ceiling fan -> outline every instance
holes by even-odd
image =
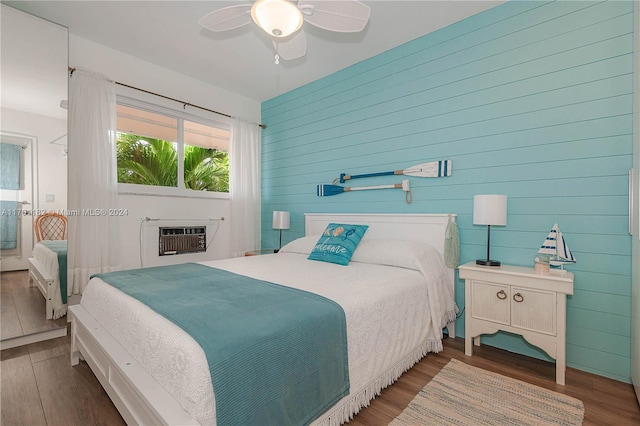
[[[257,0],[252,4],[245,4],[226,7],[212,11],[199,20],[199,24],[210,31],[221,32],[238,28],[249,24],[253,22],[270,35],[276,52],[275,63],[279,64],[279,59],[289,60],[301,57],[306,54],[307,44],[305,34],[301,28],[303,21],[326,30],[337,32],[358,32],[364,29],[369,19],[370,7],[357,0]]]

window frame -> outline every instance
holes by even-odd
[[[155,196],[207,199],[230,199],[230,192],[204,191],[200,191],[184,188],[184,120],[185,120],[230,131],[231,127],[228,120],[216,120],[200,116],[122,95],[116,95],[116,104],[125,106],[153,113],[160,114],[173,118],[177,120],[177,132],[178,140],[174,142],[177,144],[178,163],[177,168],[178,178],[176,187],[159,186],[138,184],[122,183],[118,182],[118,195],[132,195]]]

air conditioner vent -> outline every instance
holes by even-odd
[[[159,256],[182,254],[191,253],[206,252],[206,226],[197,226],[193,227],[159,227]]]

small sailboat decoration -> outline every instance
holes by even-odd
[[[538,251],[539,254],[548,255],[549,257],[549,262],[551,266],[560,266],[561,268],[565,264],[576,263],[576,261],[565,241],[561,231],[559,229],[558,224],[554,224],[553,227]]]

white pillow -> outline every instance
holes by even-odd
[[[435,248],[426,243],[403,240],[381,239],[369,239],[365,236],[360,242],[351,259],[351,262],[355,262],[376,264],[399,267],[416,270],[421,272],[425,269],[425,265],[432,262],[439,263],[443,262],[442,257]],[[321,236],[319,235],[312,235],[299,238],[288,243],[280,249],[279,253],[296,253],[309,255],[314,248]]]
[[[439,259],[441,256],[434,247],[426,243],[403,240],[371,239],[364,238],[360,243],[353,255],[351,261],[355,262],[377,264],[393,266],[422,271],[426,260],[433,258]]]
[[[322,235],[314,235],[312,236],[307,236],[299,238],[290,242],[284,246],[278,251],[281,253],[298,253],[302,254],[309,255],[314,248],[321,236]]]

